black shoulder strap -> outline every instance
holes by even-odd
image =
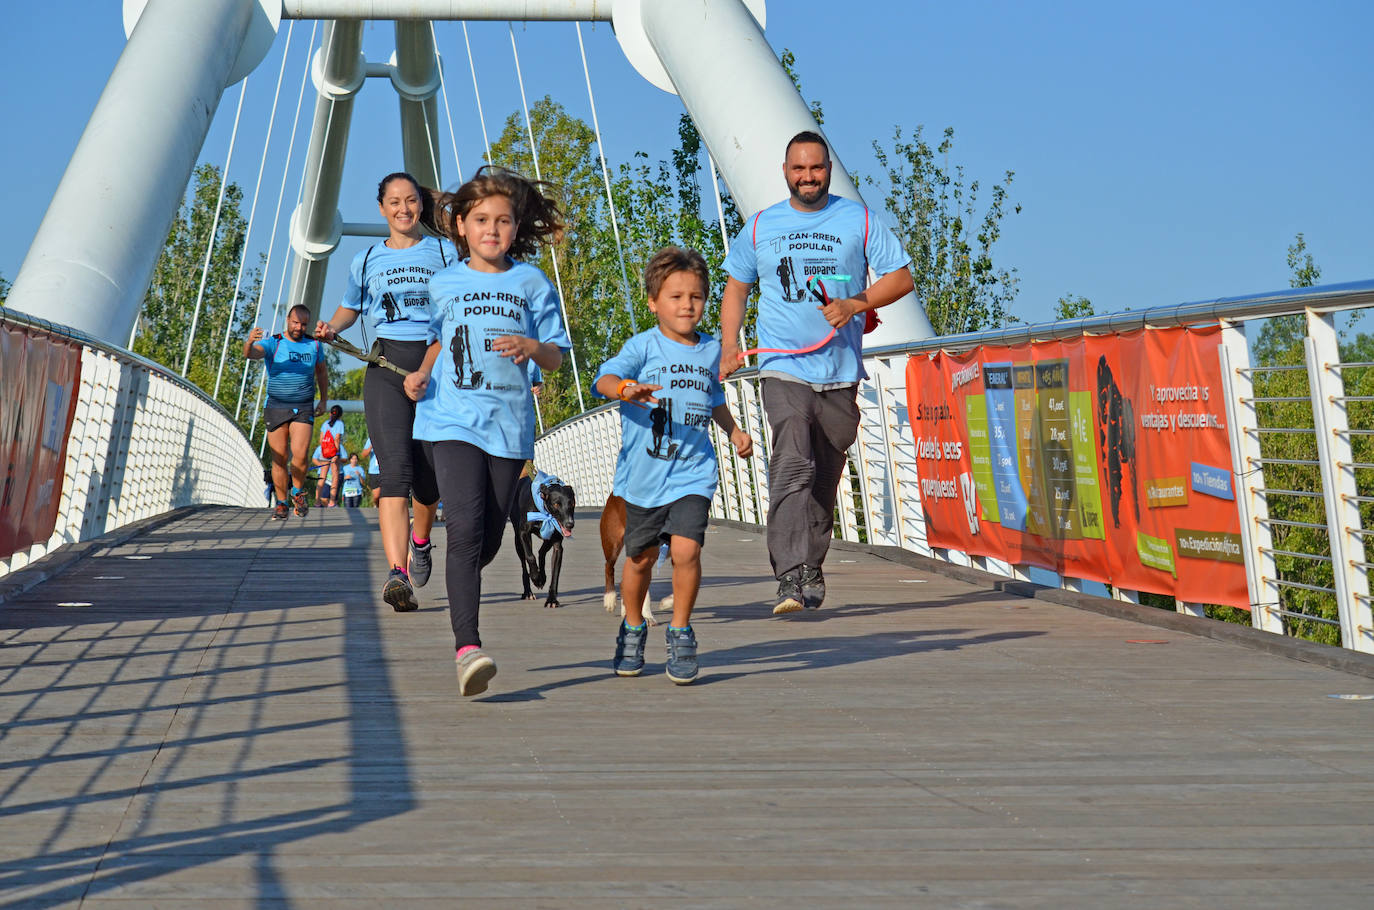
[[[447,267],[447,262],[446,255],[443,249],[443,242],[442,238],[436,238],[441,256],[441,260],[444,266]]]

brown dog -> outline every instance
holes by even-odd
[[[615,612],[617,601],[616,575],[615,571],[616,563],[624,547],[624,536],[627,516],[625,500],[612,492],[607,499],[601,515],[599,527],[605,562],[605,584],[603,596],[603,606],[607,612]],[[646,590],[643,614],[648,625],[656,625],[657,621],[651,610],[652,599],[650,592]],[[671,594],[660,603],[660,609],[671,611],[673,598]],[[626,615],[623,602],[620,606],[620,616]]]

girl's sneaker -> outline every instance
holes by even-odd
[[[409,612],[418,609],[419,604],[415,597],[411,583],[406,573],[397,568],[393,568],[384,584],[382,595],[383,600],[392,607],[395,612]]]
[[[676,629],[670,626],[666,631],[667,655],[666,674],[671,681],[679,685],[689,684],[698,676],[697,643],[692,628]]]
[[[613,662],[613,670],[618,676],[631,677],[640,675],[644,665],[644,653],[647,625],[644,621],[636,628],[630,627],[622,620],[616,640],[616,646]]]
[[[486,691],[489,682],[497,672],[495,662],[478,647],[470,647],[459,651],[456,657],[456,666],[460,692],[462,696],[473,696]]]

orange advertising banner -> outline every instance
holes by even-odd
[[[1128,589],[1173,595],[1183,601],[1249,607],[1218,356],[1218,328],[1148,329],[1121,335],[915,356],[907,364],[907,392],[929,545],[1043,568]]]
[[[0,558],[5,558],[51,536],[56,526],[65,470],[66,450],[80,377],[81,349],[79,344],[45,335],[31,335],[23,327],[0,324],[0,433],[0,465],[4,465],[4,481],[0,488]]]

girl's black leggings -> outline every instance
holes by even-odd
[[[499,550],[524,460],[494,456],[469,443],[456,441],[424,443],[427,457],[433,466],[443,507],[446,533],[446,577],[450,616],[456,648],[482,644],[477,629],[481,587],[481,569],[491,562]]]

